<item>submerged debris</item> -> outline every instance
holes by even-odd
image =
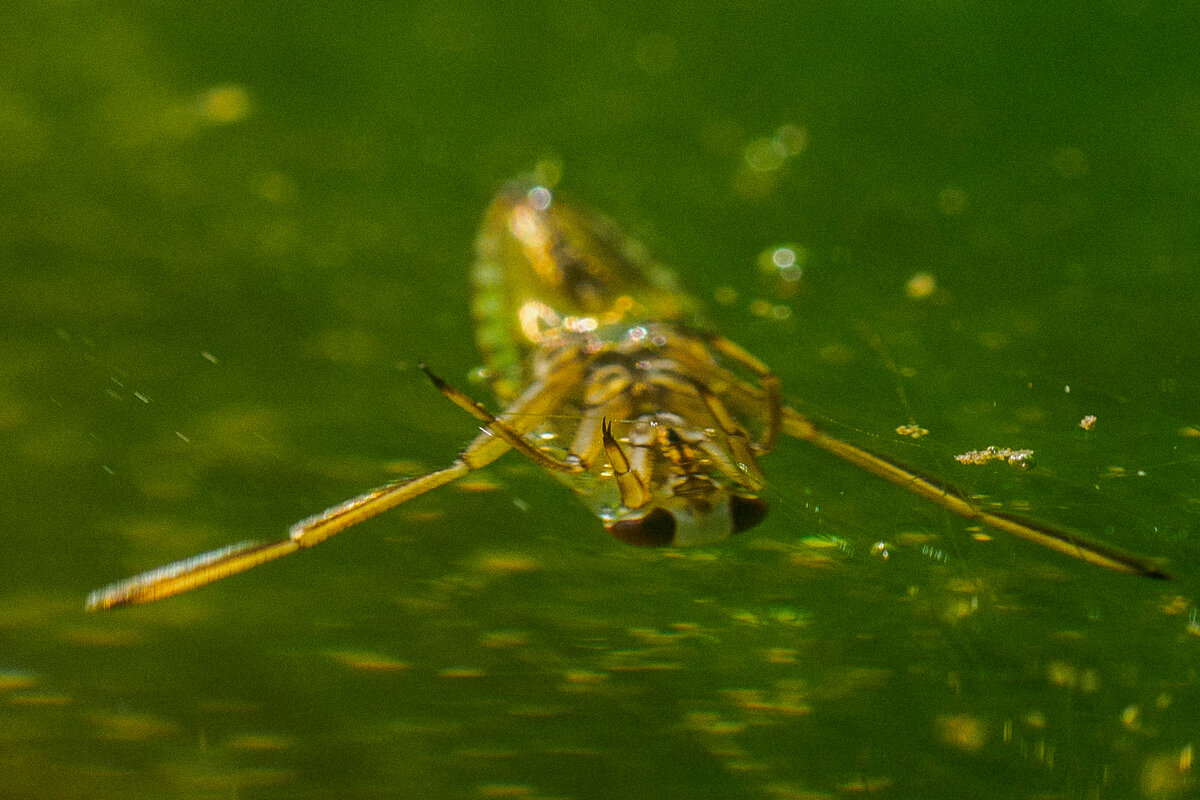
[[[1031,465],[1034,451],[1026,449],[998,448],[990,445],[982,450],[974,450],[956,455],[955,460],[962,464],[973,465],[979,465],[998,460],[1006,462],[1010,465],[1023,469],[1027,468]]]
[[[898,435],[905,436],[915,439],[928,435],[929,431],[914,422],[908,424],[899,426],[894,430]]]

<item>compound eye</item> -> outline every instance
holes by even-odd
[[[730,516],[732,527],[732,533],[737,534],[750,529],[762,522],[768,512],[768,503],[760,498],[732,495],[729,500]]]
[[[675,539],[676,523],[674,515],[666,509],[658,507],[642,517],[618,520],[607,527],[608,532],[615,538],[628,544],[640,546],[659,547],[672,545]]]

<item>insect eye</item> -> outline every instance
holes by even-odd
[[[676,524],[674,514],[659,506],[642,517],[619,520],[607,526],[608,532],[615,538],[628,544],[654,547],[669,546],[673,544],[675,538]]]
[[[732,495],[729,500],[730,516],[733,533],[741,533],[759,524],[766,516],[768,509],[768,503],[760,498]]]

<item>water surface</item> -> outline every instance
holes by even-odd
[[[7,555],[0,562],[0,795],[19,798],[525,797],[1184,797],[1193,792],[1200,643],[1194,571],[1200,446],[1196,181],[1200,162],[1200,93],[1184,20],[1150,4],[1005,5],[736,3],[699,13],[691,4],[303,4],[14,3],[0,12],[8,43],[0,57],[0,259],[0,439]],[[750,535],[704,551],[648,553],[612,542],[565,489],[517,456],[311,551],[194,594],[117,614],[85,615],[88,590],[150,566],[239,540],[280,536],[291,522],[393,477],[447,464],[475,430],[415,369],[423,359],[464,388],[475,365],[465,278],[475,226],[493,189],[536,163],[561,171],[563,189],[609,211],[679,270],[727,333],[777,369],[789,401],[848,439],[957,482],[996,506],[1056,522],[1169,561],[1178,578],[1169,584],[1107,573],[1005,537],[977,538],[964,522],[794,441],[764,460],[773,515]],[[990,445],[1034,450],[1034,468],[959,467],[952,456]],[[802,279],[788,283],[759,265],[781,246],[799,254]],[[916,441],[894,431],[912,423],[930,432]]]

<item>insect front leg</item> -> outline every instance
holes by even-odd
[[[292,525],[287,538],[271,542],[251,541],[212,551],[151,570],[92,592],[87,601],[87,610],[100,610],[161,599],[194,589],[317,544],[353,526],[460,478],[474,470],[486,466],[510,450],[516,440],[523,455],[530,456],[530,451],[548,461],[554,461],[551,457],[533,448],[522,436],[541,414],[552,413],[572,386],[570,380],[557,380],[533,385],[505,412],[514,422],[501,421],[483,410],[490,423],[504,430],[504,435],[493,435],[494,430],[481,432],[451,465],[429,473],[381,486]]]
[[[523,436],[537,421],[538,416],[530,412],[515,409],[505,412],[506,416],[517,415],[517,419],[525,418],[523,423],[514,424],[493,414],[482,405],[445,381],[422,364],[421,368],[439,391],[456,405],[484,423],[491,432],[510,447],[546,470],[570,473],[582,472],[587,468],[578,456],[570,455],[565,459],[559,459],[539,449]],[[536,384],[534,398],[541,399],[543,395],[556,396],[550,391],[555,388],[559,395],[571,385],[565,381],[557,381],[552,384]]]
[[[92,592],[85,607],[92,611],[159,600],[197,588],[317,544],[346,529],[459,478],[499,457],[509,448],[503,441],[481,436],[450,466],[424,475],[379,487],[293,525],[287,538],[271,542],[251,541],[216,550],[156,568]]]
[[[570,472],[581,471],[585,468],[574,460],[560,461],[534,447],[524,436],[543,416],[554,412],[573,385],[568,378],[533,383],[504,413],[505,419],[500,418],[437,376],[422,363],[422,369],[441,393],[488,426],[463,451],[453,464],[445,468],[370,491],[293,525],[289,537],[301,547],[312,546],[350,527],[455,480],[494,461],[513,448],[546,469]]]

